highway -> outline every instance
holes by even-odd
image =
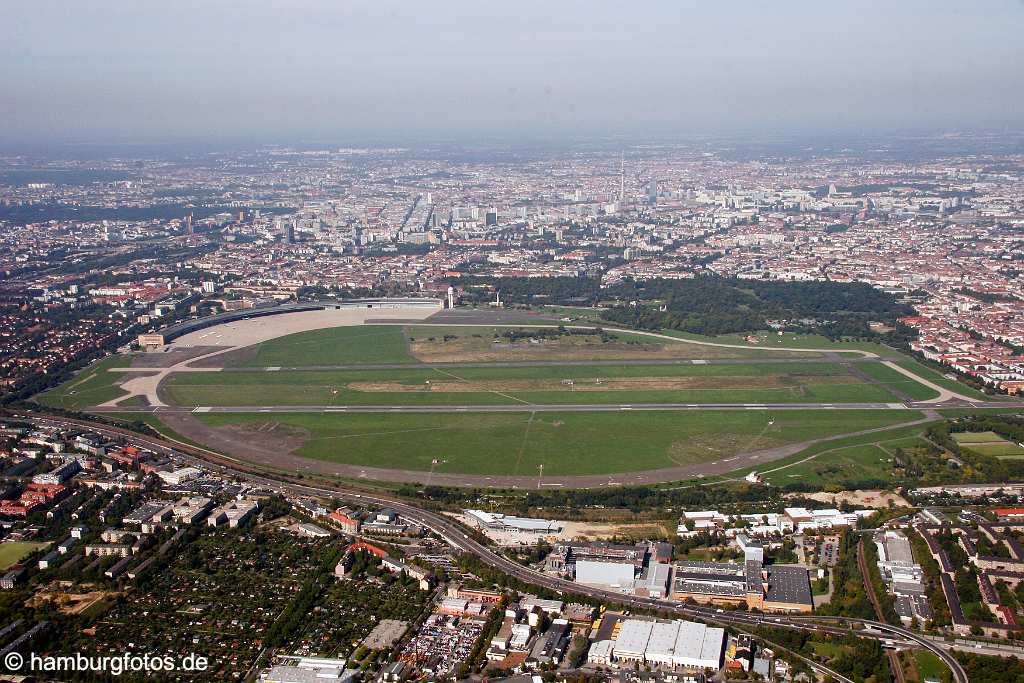
[[[582,585],[520,565],[478,542],[445,515],[417,507],[403,500],[359,492],[343,487],[330,488],[309,486],[268,477],[245,464],[207,451],[110,426],[74,419],[25,414],[16,416],[36,424],[68,428],[86,428],[113,438],[128,438],[157,452],[175,456],[183,460],[293,496],[317,496],[344,499],[357,504],[388,506],[436,534],[455,549],[475,555],[487,564],[526,583],[562,593],[578,594],[635,609],[656,610],[661,613],[750,629],[762,626],[847,634],[846,627],[855,623],[871,631],[859,631],[858,635],[879,639],[913,643],[932,652],[950,668],[957,683],[969,683],[965,670],[943,645],[908,629],[874,621],[838,617],[754,614],[715,609],[622,594]],[[805,659],[809,665],[842,681],[850,680],[815,662]]]

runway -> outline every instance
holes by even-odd
[[[753,365],[837,363],[880,363],[888,360],[880,357],[836,358],[828,357],[814,358],[767,357],[763,359],[652,359],[620,360],[541,361],[454,362],[450,363],[428,363],[424,362],[408,363],[291,366],[258,367],[238,366],[218,368],[196,367],[187,365],[175,368],[177,372],[202,371],[236,372],[251,373],[256,372],[325,371],[418,370],[483,368],[587,367],[654,366],[691,366],[728,365],[732,366]],[[145,371],[153,368],[140,367],[136,368],[119,368],[118,371]]]
[[[130,407],[109,406],[93,412],[126,413],[154,413],[158,414],[179,413],[384,413],[425,414],[458,412],[477,413],[605,412],[644,411],[720,411],[769,410],[773,411],[796,410],[931,410],[943,408],[1016,408],[1024,410],[1024,402],[974,402],[950,401],[945,403],[920,402],[798,403],[700,403],[574,404],[535,404],[406,406],[398,405],[357,405],[211,406],[164,406]]]

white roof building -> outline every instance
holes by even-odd
[[[674,621],[666,623],[654,623],[645,653],[645,661],[650,664],[659,664],[669,666],[673,665],[673,655],[680,628],[681,621]]]
[[[587,659],[592,663],[606,663],[612,661],[628,663],[639,662],[667,667],[716,670],[720,668],[725,641],[725,631],[721,628],[709,627],[700,623],[678,620],[663,622],[629,619],[622,621],[615,641],[598,641],[609,645],[593,645]]]
[[[611,663],[615,650],[615,642],[611,640],[601,640],[593,643],[590,648],[587,659],[588,663],[596,665],[605,666]]]
[[[156,473],[159,478],[167,484],[172,485],[179,485],[184,482],[196,478],[202,474],[201,470],[193,467],[186,467],[171,471],[157,471]]]
[[[575,582],[590,585],[607,587],[617,589],[632,590],[635,577],[635,567],[633,563],[627,562],[605,562],[589,560],[578,560],[575,565]]]
[[[703,624],[682,621],[680,627],[672,658],[672,664],[677,667],[707,669],[716,669],[720,668],[725,636],[724,629],[708,627]]]
[[[650,636],[655,622],[630,619],[622,622],[615,640],[615,658],[620,661],[632,661],[643,662]]]
[[[468,509],[464,511],[467,516],[483,527],[499,530],[538,534],[555,534],[560,532],[563,527],[561,522],[550,520],[509,516],[498,513],[489,513],[482,510]]]
[[[267,672],[261,675],[260,680],[266,683],[348,683],[354,680],[358,669],[345,669],[345,660],[310,658],[300,658],[296,662],[293,658],[289,658],[293,663],[274,666]]]
[[[798,532],[809,529],[829,528],[847,526],[855,528],[861,518],[872,515],[873,510],[859,510],[849,513],[844,513],[836,509],[827,509],[811,510],[801,507],[783,509],[785,514],[779,520],[780,528],[787,527],[791,522],[793,530]]]

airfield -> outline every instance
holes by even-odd
[[[376,480],[498,486],[595,486],[733,476],[786,463],[813,448],[841,438],[873,444],[893,430],[911,430],[939,417],[938,410],[982,405],[985,397],[881,345],[824,342],[785,335],[761,335],[756,341],[697,338],[681,334],[604,329],[521,312],[397,309],[303,311],[230,322],[182,335],[157,351],[110,357],[91,366],[65,384],[38,397],[45,404],[143,420],[174,438],[277,468]]]

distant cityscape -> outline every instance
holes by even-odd
[[[667,147],[630,149],[621,153],[578,153],[484,163],[438,157],[406,149],[265,150],[251,153],[217,154],[176,162],[136,159],[87,164],[12,158],[0,160],[0,225],[5,225],[0,249],[5,345],[1,379],[11,387],[92,352],[98,345],[114,345],[198,306],[231,310],[329,294],[380,293],[443,297],[452,282],[458,299],[501,304],[500,278],[586,278],[606,288],[619,283],[715,276],[747,280],[865,282],[912,305],[916,312],[900,320],[918,332],[910,347],[927,357],[996,391],[1015,394],[1024,386],[1021,263],[1024,157],[961,153],[918,164],[841,153],[736,160],[711,146],[705,150]],[[492,281],[489,293],[470,283]],[[600,302],[599,292],[581,305]]]

